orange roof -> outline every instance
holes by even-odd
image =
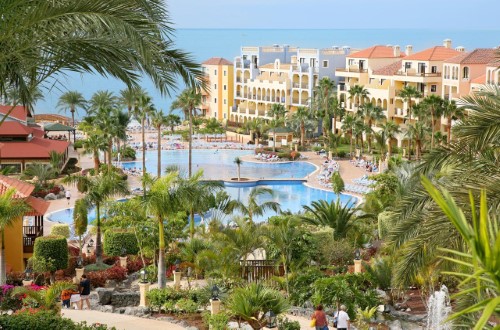
[[[489,48],[479,48],[470,52],[464,53],[457,56],[451,58],[445,61],[446,63],[467,64],[487,64],[494,60],[495,60],[497,50]]]
[[[32,134],[33,129],[19,122],[15,121],[6,121],[0,125],[0,136],[28,136],[31,132]]]
[[[16,192],[14,196],[16,198],[27,198],[31,194],[34,189],[34,185],[28,183],[23,181],[2,175],[0,175],[0,195],[5,193],[9,188],[15,188]]]
[[[484,74],[472,80],[471,83],[480,84],[485,84],[486,82],[486,74]]]
[[[29,205],[30,205],[32,209],[33,210],[26,215],[44,215],[47,211],[50,205],[49,203],[44,200],[40,198],[36,198],[32,196],[29,196],[26,200]]]
[[[27,121],[27,112],[25,107],[23,106],[15,106],[9,116],[16,119],[23,121]],[[11,111],[12,106],[8,105],[0,105],[0,114],[7,114],[10,109]]]
[[[401,68],[402,64],[402,60],[400,60],[393,63],[375,70],[373,70],[373,74],[376,75],[385,75],[387,76],[396,74]]]
[[[70,144],[69,142],[65,141],[45,139],[37,137],[33,137],[30,141],[20,141],[4,142],[0,143],[1,155],[2,159],[50,159],[50,151],[54,150],[59,153],[65,152]]]
[[[230,61],[226,59],[219,57],[213,57],[203,62],[202,63],[202,64],[207,65],[232,65],[234,64]]]
[[[394,51],[393,47],[389,46],[386,46],[376,45],[348,55],[348,58],[396,58],[396,56],[394,56]],[[405,57],[405,53],[404,52],[400,52],[400,56],[398,57]]]
[[[412,60],[433,61],[442,61],[456,56],[462,54],[462,53],[458,51],[451,48],[447,48],[443,46],[434,46],[436,47],[429,48],[425,50],[415,53],[406,57],[405,60]]]

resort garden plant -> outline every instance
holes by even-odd
[[[47,236],[43,237],[39,237],[35,240],[33,257],[29,260],[35,272],[50,272],[50,280],[53,285],[55,282],[55,271],[67,268],[68,264],[68,246],[66,238],[62,236]]]
[[[108,229],[104,235],[104,254],[108,256],[122,256],[124,251],[126,255],[136,255],[139,251],[135,234],[129,231]]]
[[[56,236],[61,236],[67,239],[70,237],[70,229],[68,225],[66,224],[56,224],[52,226],[51,231],[51,235]]]

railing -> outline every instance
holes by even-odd
[[[241,277],[249,282],[256,282],[268,280],[275,276],[284,276],[284,269],[282,265],[277,266],[276,261],[272,260],[249,260],[245,261],[240,261],[241,271]]]
[[[41,226],[23,226],[23,234],[26,236],[42,236],[43,234],[43,227]]]
[[[352,68],[347,68],[345,69],[336,69],[336,72],[348,72],[361,73],[365,73],[369,70],[366,69]]]
[[[242,81],[243,80],[239,77],[237,77],[236,80],[237,83],[241,83]]]
[[[402,76],[406,76],[425,77],[441,77],[441,72],[434,73],[430,73],[420,72],[422,73],[414,72],[404,72],[400,71],[395,73],[397,74],[395,75]]]

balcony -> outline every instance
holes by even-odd
[[[347,67],[349,68],[341,69],[337,69],[335,70],[336,76],[340,77],[351,78],[360,78],[361,74],[365,74],[369,71],[366,69],[361,69],[357,67]]]
[[[418,72],[413,72],[405,71],[407,72],[399,71],[395,74],[399,76],[407,76],[426,77],[441,77],[441,73],[439,72],[434,73]]]
[[[293,88],[296,89],[309,89],[309,84],[305,83],[293,83]]]
[[[367,69],[363,69],[351,67],[352,68],[340,69],[336,69],[336,72],[346,72],[361,73],[365,73],[369,71]]]
[[[419,83],[437,82],[441,82],[441,77],[442,73],[440,72],[433,73],[427,72],[398,71],[395,75],[397,77],[396,80]]]
[[[292,104],[297,105],[308,105],[308,100],[304,100],[300,101],[299,100],[298,98],[293,98],[292,100]]]
[[[23,253],[33,253],[33,249],[35,240],[38,237],[43,236],[43,226],[23,226]]]

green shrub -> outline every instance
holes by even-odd
[[[196,311],[199,307],[199,306],[208,304],[210,297],[210,289],[207,287],[199,289],[189,290],[177,290],[171,287],[169,287],[162,289],[152,289],[146,294],[150,305],[153,310],[158,311],[163,310],[167,312],[184,312],[191,313]]]
[[[223,312],[213,315],[212,316],[209,312],[203,314],[203,318],[205,322],[205,323],[209,325],[210,329],[215,330],[224,330],[229,329],[228,324],[230,319],[229,315]]]
[[[83,147],[83,140],[78,140],[74,142],[73,146],[75,150]]]
[[[126,254],[136,255],[139,251],[137,240],[133,232],[109,230],[105,232],[104,239],[104,254],[111,256],[118,256],[122,255],[122,249],[125,249]]]
[[[291,157],[290,152],[279,152],[281,153],[277,153],[277,156],[282,159],[291,159]]]
[[[175,306],[177,312],[190,313],[194,313],[198,310],[199,306],[197,303],[190,299],[186,298],[182,298],[177,301]]]
[[[68,268],[68,247],[66,238],[62,236],[47,236],[45,237],[40,237],[36,238],[34,246],[34,252],[33,257],[39,261],[43,260],[51,263],[51,267],[50,271],[53,271]]]
[[[53,329],[76,330],[117,330],[114,328],[109,328],[105,325],[96,324],[88,325],[84,322],[80,323],[75,323],[69,319],[63,318],[58,314],[52,311],[36,310],[26,309],[28,310],[11,315],[0,315],[0,326],[2,329],[17,330],[42,330]]]
[[[313,293],[312,290],[312,286],[315,281],[326,276],[319,269],[315,268],[310,268],[298,275],[292,277],[289,282],[290,294],[289,298],[292,305],[298,306],[302,306],[311,299]]]
[[[340,151],[339,151],[337,155],[338,155],[339,158],[345,158],[347,154],[347,152],[343,150],[342,150]]]
[[[70,236],[70,230],[68,225],[66,224],[55,224],[57,225],[53,225],[51,229],[51,235],[58,236],[62,236],[66,238],[67,240]]]
[[[291,321],[287,318],[285,316],[284,320],[283,318],[279,318],[278,321],[278,330],[300,330],[300,323],[297,321]]]

